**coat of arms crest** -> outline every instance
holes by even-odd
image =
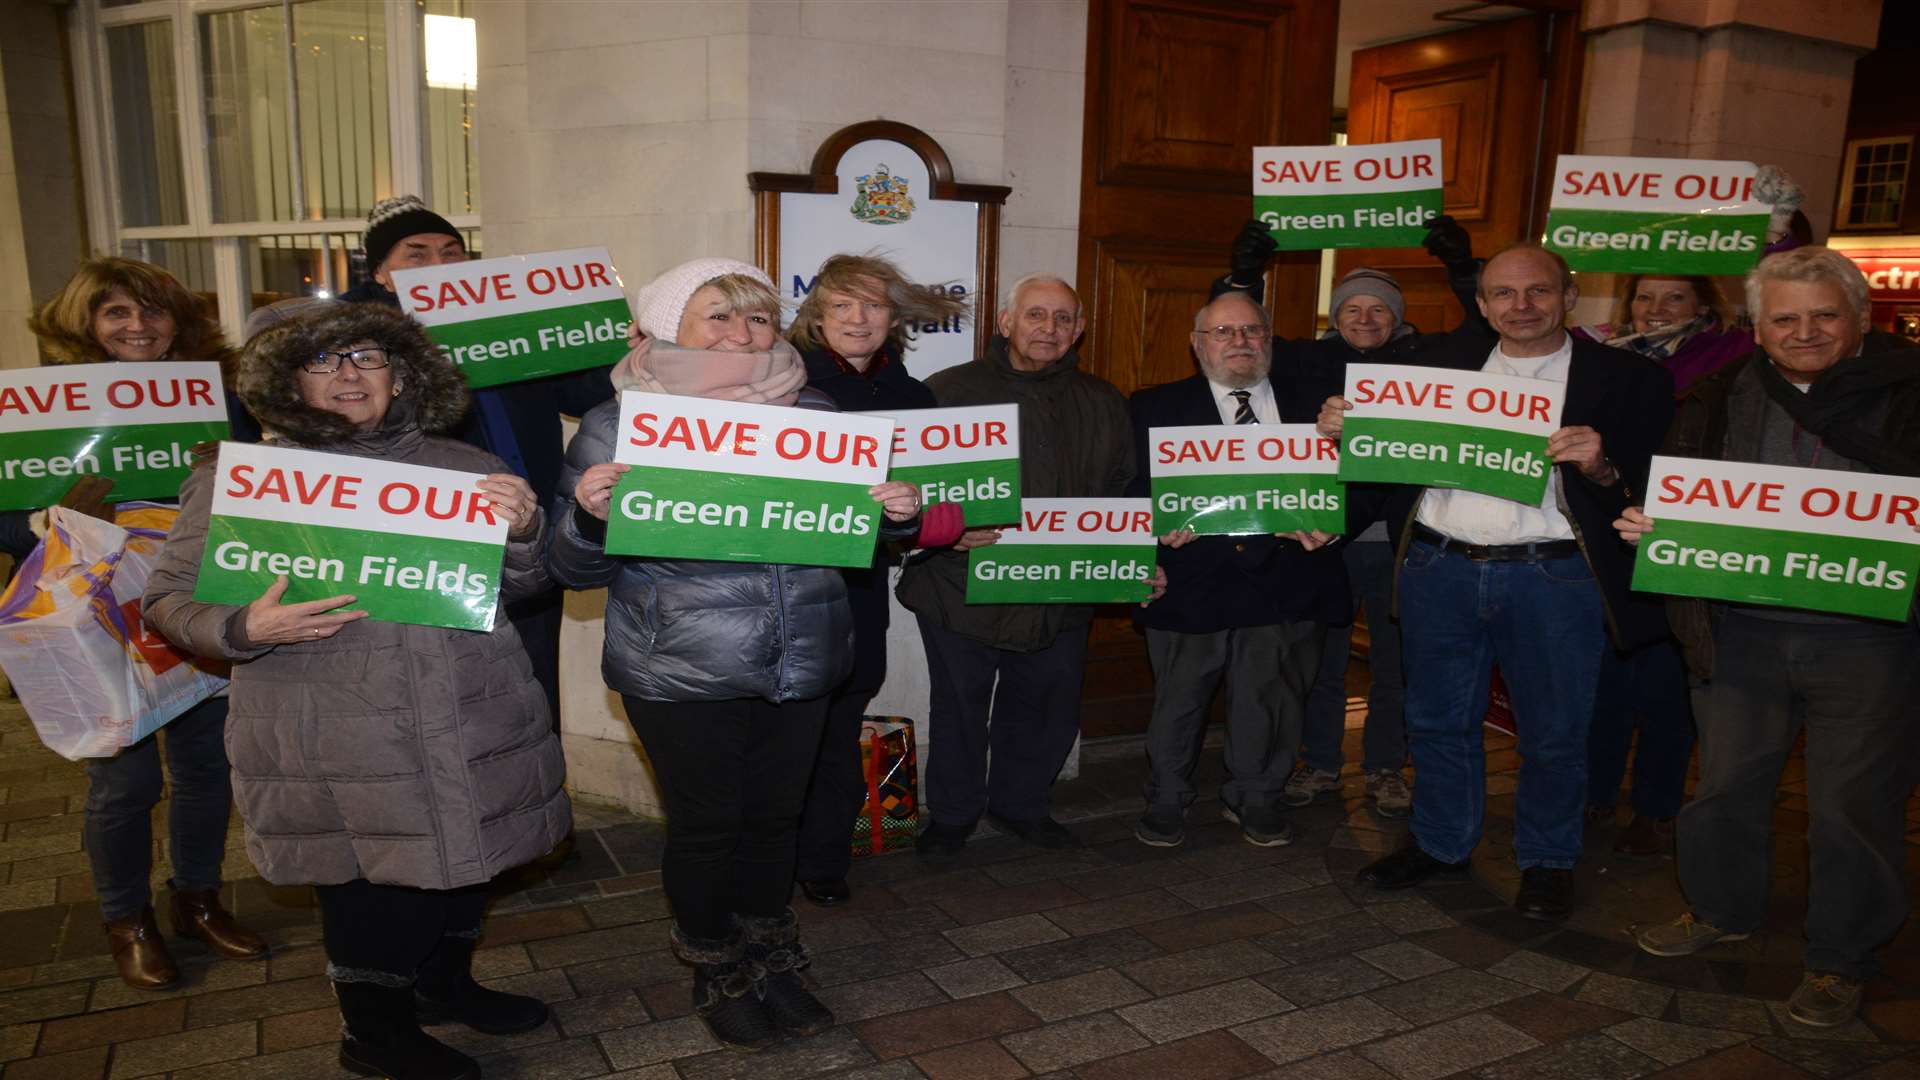
[[[887,164],[879,163],[871,174],[856,176],[857,195],[849,211],[858,221],[874,224],[893,224],[908,221],[916,207],[909,193],[909,178],[892,176]]]

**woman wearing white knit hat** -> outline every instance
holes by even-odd
[[[754,1049],[785,1035],[812,1035],[832,1026],[833,1015],[804,988],[797,974],[808,962],[790,902],[796,848],[796,828],[832,691],[850,670],[852,625],[842,574],[833,568],[610,556],[603,545],[613,489],[628,466],[613,463],[619,405],[615,400],[589,411],[569,447],[549,539],[549,570],[567,588],[609,588],[602,673],[617,693],[654,769],[670,819],[661,876],[676,922],[671,938],[675,953],[695,967],[694,1006],[718,1039]],[[779,301],[771,280],[757,266],[708,257],[672,267],[640,290],[635,303],[639,327],[647,336],[613,372],[617,388],[832,411],[831,400],[803,388],[807,375],[796,351],[778,337]],[[889,481],[870,490],[883,509],[882,540],[915,533],[920,498],[914,485]]]

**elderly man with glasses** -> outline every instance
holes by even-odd
[[[1325,626],[1350,617],[1344,567],[1324,535],[1200,537],[1182,529],[1163,538],[1158,560],[1170,583],[1166,595],[1141,612],[1155,678],[1155,700],[1148,733],[1147,811],[1135,828],[1135,837],[1148,846],[1169,847],[1183,843],[1185,812],[1197,795],[1192,780],[1215,688],[1225,674],[1230,700],[1224,758],[1230,778],[1221,793],[1222,815],[1239,824],[1248,843],[1267,847],[1289,844],[1294,834],[1284,815],[1284,789],[1300,739],[1306,699],[1318,669]],[[1138,467],[1129,495],[1147,495],[1151,428],[1193,425],[1246,425],[1313,421],[1320,399],[1294,379],[1274,377],[1269,316],[1243,292],[1227,292],[1198,311],[1190,343],[1201,371],[1187,379],[1137,392],[1129,401]]]

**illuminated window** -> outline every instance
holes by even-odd
[[[1912,142],[1911,137],[1849,140],[1845,155],[1845,168],[1840,190],[1841,198],[1835,228],[1864,230],[1899,227],[1911,158]]]

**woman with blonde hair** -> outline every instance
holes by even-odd
[[[109,757],[88,760],[84,843],[108,941],[121,979],[134,988],[157,990],[175,985],[180,971],[164,941],[151,903],[152,812],[163,795],[162,748],[172,783],[168,817],[168,851],[172,867],[170,906],[175,936],[200,940],[218,956],[248,960],[266,957],[267,943],[235,921],[219,900],[231,800],[230,769],[223,743],[229,700],[223,695],[197,704],[157,732]],[[130,259],[112,257],[89,260],[28,322],[52,364],[133,363],[167,361],[229,361],[231,353],[200,300],[163,269]],[[44,511],[0,512],[0,549],[20,560],[32,551],[44,526]],[[252,428],[251,420],[229,401],[234,428]]]

